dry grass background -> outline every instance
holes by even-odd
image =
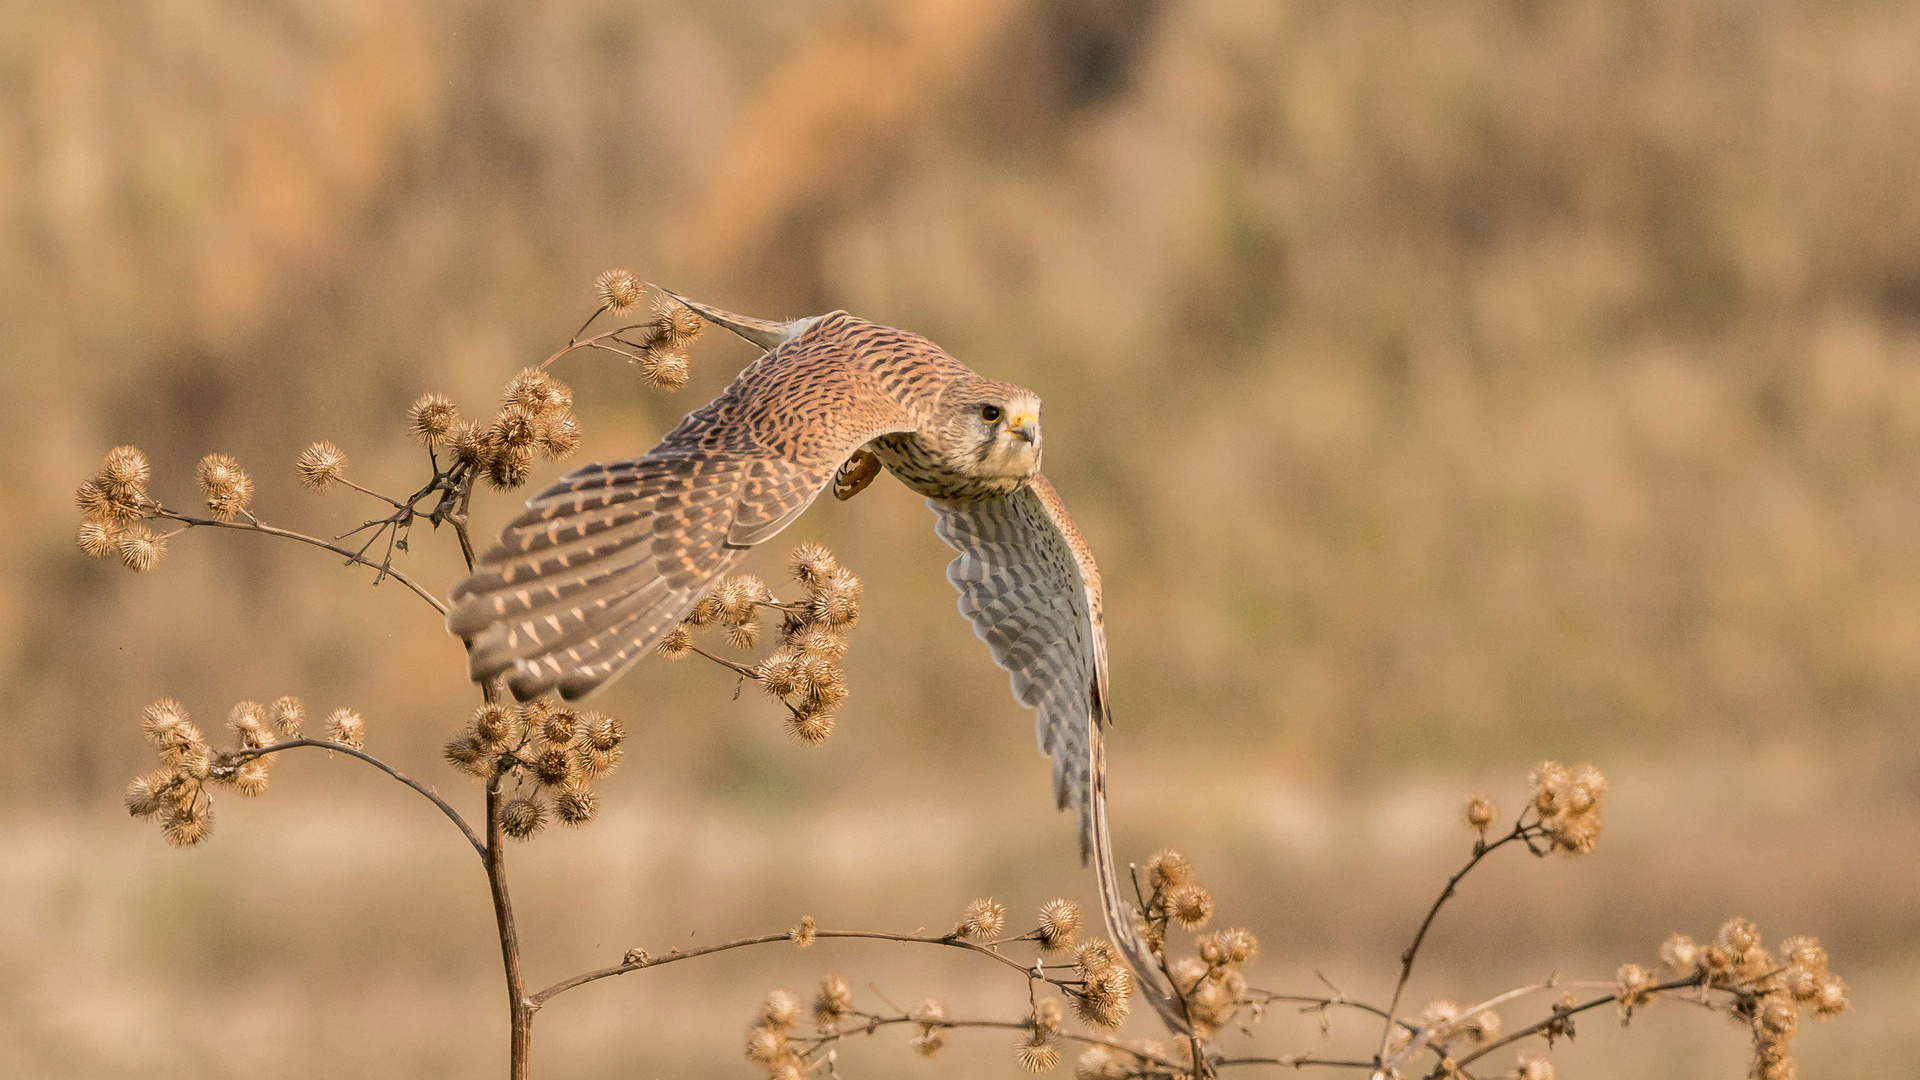
[[[1380,992],[1419,910],[1466,844],[1455,800],[1478,785],[1514,800],[1534,758],[1596,759],[1615,780],[1606,839],[1586,861],[1495,867],[1443,921],[1420,992],[1472,996],[1551,969],[1596,976],[1734,912],[1825,938],[1855,986],[1856,1015],[1802,1038],[1804,1076],[1887,1076],[1920,1057],[1920,9],[1904,3],[1371,3],[1135,0],[429,3],[57,0],[0,7],[0,522],[13,544],[0,578],[0,1063],[6,1076],[467,1076],[497,1068],[505,1038],[481,877],[446,824],[369,777],[315,760],[286,765],[264,804],[229,807],[209,848],[179,854],[117,810],[120,785],[146,761],[132,722],[144,702],[172,693],[203,714],[283,692],[364,710],[378,752],[455,790],[435,751],[470,703],[456,647],[407,594],[242,535],[185,537],[161,572],[136,580],[73,551],[70,488],[111,444],[134,441],[156,458],[159,494],[185,500],[199,454],[232,451],[263,477],[262,513],[321,529],[359,510],[295,492],[290,459],[312,437],[346,445],[363,480],[411,475],[397,414],[426,388],[478,405],[578,323],[594,272],[618,264],[733,309],[778,316],[840,307],[928,333],[982,370],[1036,387],[1048,401],[1049,465],[1106,569],[1119,727],[1112,749],[1118,842],[1132,854],[1179,842],[1266,945],[1261,984],[1303,985],[1317,967],[1353,993]],[[805,751],[713,671],[652,662],[606,696],[635,734],[602,823],[525,849],[515,879],[534,982],[646,948],[776,929],[811,911],[829,925],[938,926],[978,893],[1027,909],[1061,890],[1090,899],[1019,711],[953,608],[925,510],[895,483],[805,521],[870,583],[839,734]],[[904,999],[932,991],[979,1010],[1022,996],[976,969],[875,947],[736,955],[603,983],[542,1014],[537,1059],[547,1075],[744,1076],[737,1033],[761,993],[839,967]],[[1741,1075],[1744,1036],[1663,1006],[1622,1034],[1601,1016],[1558,1058],[1563,1077]],[[653,397],[623,367],[568,360],[592,459],[635,453],[750,358],[744,346],[705,342],[681,396]],[[885,1037],[846,1060],[849,1076],[1010,1074],[999,1039],[969,1040],[928,1066]],[[449,583],[455,556],[422,536],[409,566]],[[1273,1051],[1304,1049],[1312,1033],[1276,1024]]]

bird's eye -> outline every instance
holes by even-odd
[[[981,410],[981,415],[984,420],[989,423],[997,422],[1002,417],[1002,411],[1000,407],[993,405],[984,405]]]

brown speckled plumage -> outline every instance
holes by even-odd
[[[640,459],[585,466],[534,497],[453,593],[448,629],[467,640],[475,679],[503,676],[523,700],[556,689],[569,700],[589,693],[633,664],[681,620],[708,587],[752,547],[773,537],[826,489],[850,496],[882,465],[930,501],[939,535],[959,552],[947,575],[961,591],[961,609],[1011,676],[1016,699],[1036,711],[1040,745],[1054,760],[1056,799],[1080,812],[1083,842],[1090,836],[1087,722],[1105,718],[1105,656],[1095,564],[1052,487],[1039,474],[1038,400],[1023,388],[982,378],[923,337],[837,313],[794,324],[783,338],[774,324],[754,324],[776,344],[713,401],[692,413]],[[1031,417],[1020,466],[1000,467],[990,458],[997,445],[973,430],[980,409],[990,407]]]
[[[1100,578],[1089,549],[1052,485],[1040,474],[1039,400],[1021,387],[984,379],[924,338],[838,312],[785,325],[747,319],[684,301],[701,314],[770,349],[713,401],[689,415],[644,457],[579,469],[534,498],[453,594],[448,628],[466,640],[475,679],[504,676],[522,700],[556,689],[569,700],[590,693],[645,655],[750,547],[772,538],[825,490],[849,499],[883,467],[929,500],[939,536],[959,553],[946,570],[963,613],[1009,675],[1016,700],[1035,711],[1039,746],[1052,760],[1056,802],[1077,811],[1082,855],[1096,861],[1108,933],[1141,975],[1140,991],[1175,1032],[1189,1030],[1177,1005],[1153,975],[1154,959],[1137,932],[1111,850],[1104,799],[1104,729],[1110,720]],[[989,423],[982,409],[1006,414]]]

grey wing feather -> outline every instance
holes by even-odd
[[[1105,722],[1105,646],[1098,622],[1097,578],[1077,539],[1055,514],[1065,514],[1042,479],[1033,486],[1004,497],[963,503],[928,500],[937,517],[936,534],[960,554],[948,564],[947,578],[960,591],[959,608],[991,651],[994,663],[1008,671],[1015,699],[1036,712],[1036,732],[1041,751],[1052,758],[1056,804],[1076,809],[1083,860],[1091,854],[1092,836],[1089,725]]]

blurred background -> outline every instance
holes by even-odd
[[[1256,984],[1384,998],[1418,916],[1471,843],[1457,810],[1474,788],[1516,807],[1536,759],[1593,760],[1614,780],[1601,846],[1583,860],[1499,858],[1444,913],[1410,997],[1474,1000],[1550,973],[1601,979],[1677,930],[1705,936],[1728,914],[1828,942],[1857,1011],[1801,1035],[1803,1076],[1885,1077],[1920,1055],[1920,7],[1888,1],[1809,6],[1723,0],[1401,3],[1286,0],[430,0],[55,0],[0,5],[0,434],[0,890],[0,1073],[16,1077],[479,1076],[502,1067],[506,1025],[484,879],[456,834],[420,800],[349,761],[288,759],[264,800],[221,799],[215,840],[183,853],[119,809],[126,779],[152,765],[134,722],[149,700],[178,696],[212,729],[236,700],[289,694],[366,713],[371,749],[473,808],[478,796],[438,755],[475,701],[458,648],[418,598],[311,550],[232,533],[186,535],[147,577],[79,555],[71,490],[115,443],[146,449],[160,498],[191,506],[196,458],[224,450],[253,468],[265,519],[320,533],[357,525],[373,504],[299,491],[290,462],[308,440],[338,441],[360,482],[402,491],[422,476],[400,414],[427,389],[485,413],[512,372],[551,353],[593,308],[593,275],[616,265],[729,309],[780,318],[839,308],[926,333],[983,372],[1034,386],[1047,401],[1048,467],[1103,563],[1114,674],[1113,804],[1122,859],[1178,844],[1220,897],[1219,921],[1263,936]],[[830,927],[944,930],[973,896],[994,894],[1022,920],[1054,894],[1094,898],[1022,712],[959,617],[921,501],[885,477],[854,502],[821,506],[748,567],[776,574],[791,540],[822,539],[869,583],[838,733],[818,749],[791,744],[770,707],[710,665],[648,661],[599,700],[634,732],[599,821],[516,849],[514,886],[533,984],[649,950],[783,929],[808,912]],[[902,1003],[942,995],[957,1015],[1017,1015],[1025,989],[969,958],[827,944],[741,953],[597,984],[552,1002],[535,1032],[541,1076],[748,1077],[739,1035],[763,993],[838,970]],[[1598,1011],[1554,1054],[1562,1077],[1742,1077],[1745,1033],[1680,1004],[1660,1004],[1624,1031]],[[610,357],[565,359],[592,460],[635,454],[753,358],[746,344],[708,335],[686,391],[663,397]],[[915,1061],[898,1031],[842,1051],[847,1077],[1013,1075],[1006,1037],[960,1035],[938,1060]],[[1284,1010],[1229,1046],[1278,1054],[1368,1042],[1374,1030],[1342,1017],[1329,1040]],[[458,576],[453,538],[419,529],[403,567],[443,590]],[[475,514],[488,535],[519,499],[493,496]]]

